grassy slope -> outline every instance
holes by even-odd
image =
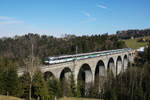
[[[69,97],[65,97],[63,98],[58,99],[61,100],[101,100],[99,99],[93,99],[83,98],[79,98]],[[0,100],[23,100],[25,99],[21,99],[16,97],[8,96],[4,96],[0,95]]]
[[[0,100],[24,100],[16,97],[6,96],[5,96],[0,95]]]
[[[63,98],[58,99],[61,100],[99,100],[101,99],[97,99],[85,98],[77,98],[69,97],[65,97]]]
[[[147,44],[147,42],[138,42],[136,41],[140,38],[137,38],[133,39],[125,40],[126,45],[130,48],[135,48],[136,49],[140,47],[146,46]],[[143,37],[150,40],[150,36],[146,36],[148,37]]]

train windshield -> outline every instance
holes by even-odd
[[[45,58],[44,61],[49,61],[49,58]]]
[[[49,57],[44,59],[46,60],[44,61],[49,61],[54,60],[54,57]]]

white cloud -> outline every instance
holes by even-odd
[[[3,21],[1,22],[0,20],[0,25],[4,25],[13,24],[20,24],[25,22],[16,20],[11,20],[9,21]]]
[[[11,20],[12,18],[4,16],[0,16],[0,20]]]
[[[49,29],[41,28],[40,26],[32,24],[28,24],[28,23],[17,19],[12,17],[0,16],[0,38],[3,37],[12,37],[16,35],[23,35],[29,33],[36,33],[41,34],[52,35],[57,37],[61,36],[61,35],[63,32],[66,33],[64,29],[63,27],[63,29],[57,28],[58,29],[48,28]]]
[[[107,7],[103,5],[99,4],[97,4],[97,7],[105,9],[107,9]]]
[[[85,16],[90,17],[92,15],[88,12],[82,12]]]
[[[91,14],[87,12],[83,13],[86,15],[84,16],[90,17],[91,15]]]
[[[0,25],[5,25],[12,24],[16,24],[25,23],[23,21],[17,20],[13,18],[4,16],[0,16]]]
[[[0,37],[9,36],[13,36],[13,33],[17,32],[17,30],[21,29],[21,28],[24,24],[24,22],[20,20],[10,17],[2,16],[0,16]]]
[[[89,12],[82,12],[82,14],[83,14],[88,18],[86,20],[81,22],[82,23],[87,23],[96,21],[96,18],[92,16]]]

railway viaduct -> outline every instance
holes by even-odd
[[[126,70],[129,62],[132,63],[134,62],[134,53],[135,51],[131,49],[131,50],[126,51],[119,53],[111,53],[108,55],[106,55],[98,57],[89,58],[81,60],[78,60],[62,63],[50,65],[43,65],[40,67],[42,72],[44,73],[44,76],[46,80],[53,76],[58,79],[66,78],[67,80],[71,73],[71,71],[74,75],[74,78],[77,83],[78,78],[81,77],[85,82],[85,84],[88,84],[92,82],[96,79],[96,76],[101,77],[105,76],[108,71],[108,70],[112,72],[114,76],[115,76],[122,72]],[[24,73],[22,72],[17,73],[20,75]]]

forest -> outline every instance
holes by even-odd
[[[140,30],[136,29],[132,29],[128,30],[118,31],[116,33],[116,36],[122,39],[131,39],[132,37],[135,38],[147,36],[150,36],[150,29],[144,29]]]
[[[66,54],[74,54],[76,45],[78,46],[78,51],[79,53],[83,52],[87,52],[103,50],[115,49],[122,48],[126,47],[125,43],[116,37],[107,35],[107,34],[102,35],[75,37],[77,36],[68,36],[64,38],[57,38],[45,36],[40,36],[36,34],[29,34],[24,36],[12,38],[4,38],[0,40],[1,47],[0,54],[1,55],[0,60],[0,95],[7,95],[14,96],[27,99],[27,100],[31,100],[31,98],[38,100],[53,100],[56,98],[60,98],[65,96],[68,97],[75,97],[80,98],[84,97],[89,98],[96,98],[106,100],[150,100],[150,41],[148,46],[142,54],[138,54],[138,58],[135,58],[135,63],[131,65],[131,64],[128,65],[128,69],[124,72],[123,72],[116,76],[113,76],[111,72],[108,72],[106,77],[101,77],[96,79],[97,82],[93,83],[90,89],[88,90],[88,95],[84,95],[87,91],[85,88],[85,84],[83,80],[78,79],[76,84],[72,73],[68,81],[67,79],[60,80],[56,79],[53,77],[45,81],[43,74],[38,66],[37,60],[33,61],[33,57],[39,59],[40,61],[44,58],[48,56],[56,56]],[[23,76],[17,76],[17,69],[18,65],[22,66],[20,62],[24,62],[28,70],[24,72]],[[36,65],[36,70],[31,68]],[[34,50],[33,48],[34,45]],[[96,87],[101,87],[99,88]]]
[[[35,34],[29,33],[29,34],[22,36],[16,36],[12,38],[1,38],[0,41],[0,56],[5,57],[3,58],[8,58],[12,60],[18,64],[18,66],[23,66],[24,64],[23,60],[27,58],[28,58],[31,53],[31,46],[33,43],[34,49],[34,56],[39,58],[41,60],[41,64],[46,57],[54,56],[67,55],[72,54],[76,54],[76,47],[78,48],[77,53],[86,53],[90,52],[106,50],[115,49],[126,48],[125,42],[121,40],[114,36],[110,36],[107,34],[100,35],[84,36],[66,35],[65,37],[61,38],[57,38],[52,36],[48,36],[44,35],[40,36],[41,35]]]

